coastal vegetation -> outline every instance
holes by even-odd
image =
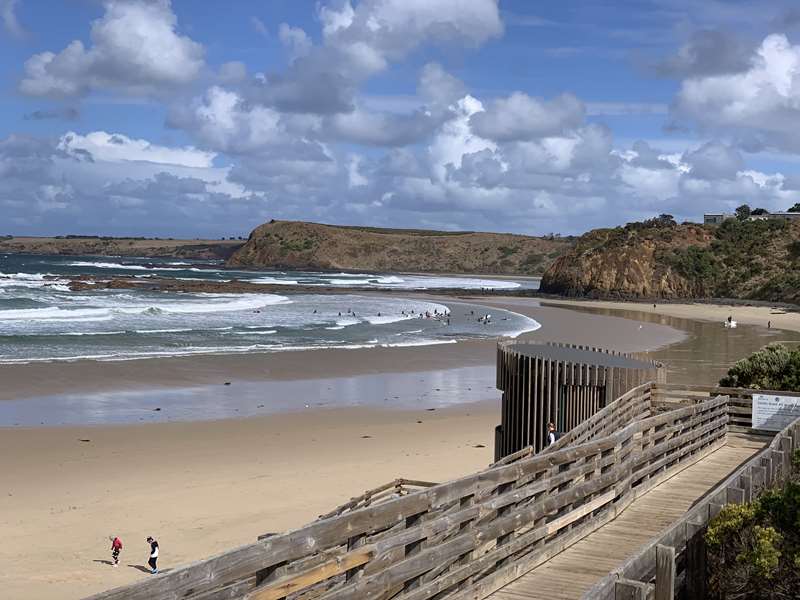
[[[800,450],[795,450],[791,460],[791,475],[782,488],[767,490],[752,502],[727,504],[710,523],[705,536],[708,552],[708,579],[710,598],[720,600],[738,598],[773,600],[786,600],[800,597]],[[789,391],[800,391],[800,348],[793,349],[781,344],[771,344],[736,363],[719,382],[720,386]]]
[[[782,344],[771,344],[747,357],[736,362],[719,382],[722,387],[739,387],[753,389],[763,389],[800,392],[800,348],[789,348]]]
[[[593,230],[581,236],[567,253],[556,261],[543,277],[542,291],[574,296],[625,298],[731,298],[793,303],[800,303],[800,223],[777,219],[755,220],[730,219],[715,227],[690,223],[678,224],[667,214],[657,218],[614,228]]]
[[[705,536],[708,552],[708,579],[710,598],[722,600],[739,599],[786,600],[800,598],[800,450],[795,450],[792,459],[790,478],[781,489],[767,490],[755,500],[741,504],[727,504],[710,523]]]
[[[404,272],[470,273],[532,275],[540,275],[572,245],[572,238],[555,236],[539,237],[466,231],[451,232],[413,229],[388,229],[372,227],[338,226],[305,222],[273,220],[255,229],[244,246],[231,257],[227,264],[232,267],[275,268],[305,270],[353,270]]]

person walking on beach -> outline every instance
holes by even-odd
[[[548,424],[547,445],[549,446],[554,444],[557,438],[555,426],[553,422],[549,422]]]
[[[117,536],[110,536],[109,539],[111,540],[112,564],[113,567],[117,567],[119,563],[119,556],[123,546],[121,539]]]
[[[148,537],[146,541],[150,544],[150,554],[148,562],[152,574],[158,574],[157,561],[159,554],[159,545],[157,541],[152,537]]]

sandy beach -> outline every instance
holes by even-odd
[[[435,409],[325,408],[243,419],[114,426],[0,428],[0,526],[6,537],[0,556],[6,567],[0,577],[0,587],[9,598],[73,599],[147,576],[140,567],[146,562],[146,535],[155,535],[161,543],[163,568],[173,567],[253,540],[259,534],[296,527],[371,487],[400,476],[441,482],[483,467],[492,460],[493,430],[499,419],[494,380],[487,382],[484,401]],[[475,341],[443,346],[304,352],[228,357],[216,356],[104,363],[90,362],[3,366],[0,370],[5,400],[58,392],[91,392],[129,387],[179,387],[191,384],[306,378],[382,373],[389,382],[394,374],[491,365],[495,359],[494,341]],[[633,352],[653,351],[651,355],[691,356],[698,346],[719,333],[713,306],[664,305],[658,315],[645,306],[575,303],[575,308],[547,305],[523,298],[480,299],[482,303],[528,314],[542,323],[542,328],[523,339],[583,343]],[[715,369],[780,332],[745,326],[738,331],[749,342],[723,345]],[[107,535],[120,534],[125,544],[120,568],[110,568]],[[745,324],[750,311],[736,310],[735,317]],[[764,315],[755,309],[752,322]]]
[[[548,299],[543,301],[548,305],[557,306],[601,308],[616,311],[637,312],[688,319],[704,320],[722,323],[730,316],[740,324],[766,326],[769,322],[772,328],[800,332],[800,312],[766,306],[752,306],[703,303],[656,303],[654,307],[651,303],[588,300],[574,300]]]
[[[4,534],[0,596],[11,599],[77,598],[145,576],[141,568],[147,561],[146,536],[156,535],[161,545],[161,565],[165,569],[255,540],[257,535],[299,526],[369,488],[401,476],[441,482],[485,466],[491,461],[497,407],[485,404],[433,411],[351,410],[317,411],[241,420],[114,427],[70,427],[3,430],[0,434],[0,470],[3,474],[0,501],[0,529]],[[120,535],[125,545],[119,569],[110,568],[107,535]]]

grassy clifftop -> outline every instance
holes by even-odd
[[[542,273],[567,249],[571,242],[568,238],[539,238],[509,234],[469,232],[452,232],[406,229],[385,229],[369,227],[337,226],[291,221],[271,221],[255,229],[244,246],[229,259],[228,265],[238,267],[266,267],[292,269],[447,272],[537,275]]]
[[[777,220],[755,221],[730,220],[717,227],[685,223],[679,225],[668,219],[654,219],[643,223],[632,223],[623,227],[593,230],[579,238],[572,249],[554,263],[543,277],[542,291],[574,296],[632,298],[731,298],[800,303],[800,223]]]

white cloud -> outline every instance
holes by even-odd
[[[521,92],[515,92],[508,97],[497,99],[491,102],[485,111],[479,112],[472,116],[470,123],[474,131],[483,137],[499,141],[511,141],[538,138],[555,135],[577,127],[582,124],[585,114],[585,108],[582,102],[570,94],[563,94],[549,101],[531,97]]]
[[[278,143],[281,139],[284,131],[280,121],[281,115],[275,110],[261,106],[246,106],[237,93],[218,86],[208,89],[204,96],[196,100],[192,106],[176,108],[170,118],[173,125],[182,127],[193,134],[206,145],[219,151],[232,153],[253,152]]]
[[[337,9],[324,5],[319,13],[326,45],[340,49],[368,72],[374,72],[383,69],[388,61],[401,59],[417,46],[427,43],[456,43],[472,46],[479,46],[491,38],[500,35],[503,29],[496,0],[473,0],[466,2],[459,0],[363,0],[354,7],[348,0]]]
[[[741,155],[736,149],[718,142],[710,142],[705,144],[698,149],[684,154],[683,161],[690,169],[689,173],[692,178],[709,180],[722,179],[734,179],[744,167],[744,162]]]
[[[800,46],[791,45],[785,35],[774,34],[765,38],[751,59],[750,67],[742,73],[689,78],[683,82],[676,101],[676,116],[694,121],[700,129],[710,129],[734,136],[748,149],[776,148],[800,153],[800,138],[795,134],[800,128]]]
[[[300,28],[290,26],[285,23],[281,23],[278,33],[281,43],[288,48],[293,57],[307,55],[310,51],[313,43],[304,30]]]
[[[483,110],[483,104],[477,99],[468,95],[458,101],[454,117],[443,125],[441,129],[432,142],[428,149],[433,170],[440,180],[444,179],[449,165],[460,169],[463,155],[487,149],[493,150],[497,148],[496,144],[473,133],[469,124],[471,116]]]
[[[93,160],[116,162],[143,161],[160,164],[182,166],[196,168],[209,168],[213,166],[213,160],[217,154],[212,152],[202,151],[192,147],[185,147],[179,148],[156,145],[142,139],[133,139],[121,134],[112,134],[102,131],[94,131],[84,136],[73,132],[64,135],[59,139],[58,149],[72,156],[78,154],[84,158],[87,152]]]
[[[25,63],[25,74],[18,87],[23,93],[35,96],[72,96],[98,89],[110,88],[136,94],[153,94],[162,93],[172,87],[184,85],[195,79],[204,65],[202,46],[189,38],[176,33],[177,19],[168,0],[108,0],[105,4],[105,14],[93,23],[91,30],[92,46],[86,49],[80,40],[75,40],[59,53],[45,52],[34,55]]]
[[[458,79],[445,71],[439,63],[428,63],[422,69],[417,89],[418,95],[433,107],[442,108],[449,107],[466,95],[466,86]]]
[[[369,183],[368,179],[365,176],[361,174],[359,169],[362,161],[360,156],[354,154],[349,157],[348,166],[348,186],[351,188],[365,186]]]
[[[347,0],[343,2],[321,4],[318,14],[323,29],[321,45],[312,46],[303,31],[283,26],[282,39],[294,49],[293,60],[284,72],[266,74],[246,92],[248,99],[273,106],[286,112],[312,112],[320,115],[353,111],[357,87],[367,79],[387,69],[392,63],[403,59],[416,49],[428,45],[476,47],[501,34],[503,29],[496,0],[363,0],[355,5]]]

